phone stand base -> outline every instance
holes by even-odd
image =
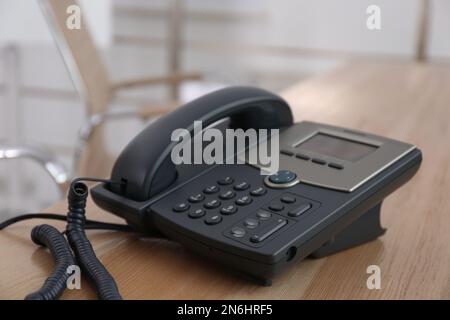
[[[383,235],[386,231],[386,229],[382,228],[380,222],[380,218],[381,202],[369,210],[329,241],[320,248],[312,253],[309,257],[316,258],[321,258],[352,247],[374,240]]]

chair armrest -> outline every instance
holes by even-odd
[[[5,159],[16,159],[25,158],[30,159],[38,163],[42,167],[43,167],[57,185],[61,193],[64,194],[67,189],[69,176],[68,172],[62,163],[54,157],[47,151],[43,149],[37,147],[18,145],[0,145],[0,160]]]
[[[184,81],[193,80],[201,80],[203,76],[199,73],[195,72],[188,72],[184,73],[175,73],[173,74],[154,77],[143,78],[133,79],[123,81],[113,84],[111,89],[113,93],[119,90],[127,89],[137,87],[155,85],[172,84],[176,84]]]

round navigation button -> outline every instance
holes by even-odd
[[[297,174],[291,171],[287,170],[281,170],[276,173],[272,175],[268,176],[264,179],[265,184],[270,187],[275,188],[286,188],[291,187],[298,183],[299,183],[299,179],[297,178]]]
[[[288,183],[296,179],[297,175],[294,173],[288,170],[281,170],[274,174],[269,177],[269,181],[276,184],[283,184]]]

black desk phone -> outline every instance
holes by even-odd
[[[380,210],[383,199],[410,179],[418,169],[422,158],[420,150],[413,145],[358,131],[305,121],[294,124],[290,107],[282,98],[264,90],[250,87],[229,87],[203,96],[162,117],[143,130],[121,153],[112,170],[111,179],[123,184],[99,184],[91,190],[94,201],[101,207],[125,219],[131,227],[153,234],[156,230],[196,252],[213,259],[267,286],[275,274],[295,261],[309,256],[320,257],[375,239],[386,231],[380,226]],[[232,128],[279,129],[280,160],[278,173],[268,176],[261,175],[258,165],[240,164],[192,165],[174,165],[169,156],[175,143],[169,140],[174,129],[185,128],[191,131],[195,120],[202,120],[205,127],[224,118],[230,119],[225,125]]]

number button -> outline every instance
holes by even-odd
[[[196,203],[201,202],[205,198],[203,194],[201,193],[197,193],[199,194],[191,195],[188,199],[188,201],[192,203]]]
[[[233,205],[227,205],[229,206],[225,206],[221,208],[221,213],[225,215],[231,215],[237,212],[237,207]]]
[[[267,191],[265,188],[261,187],[258,188],[253,190],[249,193],[253,196],[260,196],[264,195]]]
[[[221,203],[219,200],[215,199],[211,200],[205,203],[204,206],[207,209],[213,209],[219,207]]]
[[[219,198],[223,200],[227,200],[231,199],[235,197],[235,192],[231,191],[233,190],[229,190],[224,192],[219,195]]]
[[[186,203],[183,202],[178,204],[173,207],[173,211],[178,212],[182,212],[187,211],[190,207],[190,205]]]
[[[204,211],[206,210],[200,209],[197,209],[190,211],[191,212],[187,215],[191,218],[196,219],[204,216],[206,212]]]
[[[206,194],[213,194],[219,191],[219,187],[216,186],[216,185],[212,185],[207,187],[202,191]]]
[[[227,177],[223,177],[225,178],[219,180],[218,183],[220,185],[228,185],[233,183],[234,181],[234,179],[228,176]]]
[[[205,223],[208,225],[214,225],[220,223],[222,221],[222,217],[219,215],[216,215],[209,217],[205,219]]]
[[[251,198],[248,196],[244,196],[242,197],[241,197],[236,200],[236,204],[241,206],[245,206],[250,204],[252,202],[252,198]]]
[[[242,191],[248,189],[250,186],[251,185],[246,182],[241,182],[237,183],[234,187],[234,189],[237,191]]]

